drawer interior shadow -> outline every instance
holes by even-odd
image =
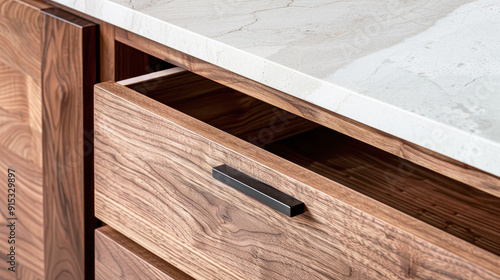
[[[189,72],[185,71],[176,74],[127,86],[162,103],[262,148],[268,151],[352,189],[495,254],[500,256],[500,198],[491,195],[385,152],[369,145],[289,113],[256,99]]]
[[[314,123],[222,85],[186,71],[164,77],[128,85],[128,87],[133,89],[160,102],[244,140],[261,147],[287,137],[318,127],[318,125]]]

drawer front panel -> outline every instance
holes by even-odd
[[[130,240],[107,225],[95,230],[95,280],[102,280],[151,279],[172,280],[189,280],[193,279],[171,265],[162,260],[158,257]]]
[[[472,279],[476,278],[497,279],[498,257],[351,190],[181,113],[118,84],[104,83],[95,88],[95,120],[96,216],[152,252],[197,278],[210,279],[340,279],[348,278],[397,279],[407,278]],[[291,218],[264,206],[222,183],[212,178],[212,167],[226,164],[275,188],[303,202],[306,207],[305,213]]]

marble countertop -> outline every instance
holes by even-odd
[[[413,1],[393,0],[302,1],[298,0],[147,0],[54,0],[62,4],[277,89],[383,131],[491,173],[500,176],[500,0],[417,0]]]

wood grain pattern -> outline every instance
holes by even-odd
[[[96,210],[97,217],[160,257],[196,278],[209,279],[399,279],[500,279],[500,257],[453,236],[318,174],[283,159],[120,85],[104,82],[95,88]],[[211,178],[211,167],[227,164],[303,201],[306,206],[306,213],[291,219],[265,207]]]
[[[473,167],[388,134],[342,116],[279,91],[206,62],[122,29],[116,28],[116,40],[155,56],[163,59],[168,62],[225,85],[292,113],[335,130],[409,161],[415,163],[496,196],[500,197],[500,178]]]
[[[3,210],[1,214],[1,227],[0,232],[4,238],[0,245],[0,249],[2,253],[0,271],[0,279],[17,279],[21,280],[30,279],[44,279],[44,260],[43,227],[44,217],[42,211],[38,211],[42,208],[42,168],[30,161],[17,155],[9,150],[2,147],[0,149],[0,170],[1,170],[0,179],[5,186],[7,185],[7,168],[14,169],[16,174],[16,237],[15,241],[16,251],[16,258],[17,264],[15,273],[7,270],[9,266],[6,262],[6,255],[9,251],[7,241],[9,234],[7,226],[8,222],[7,217],[7,192],[6,187],[1,189],[0,193],[5,199],[0,200],[0,206]]]
[[[316,124],[295,116],[287,119],[287,125],[268,139],[266,149],[296,163],[386,204],[500,256],[500,215],[500,199],[416,165],[403,161],[397,157],[329,129],[323,128],[281,142],[273,145],[272,142],[315,128]],[[244,140],[258,144],[258,133],[268,128],[274,113],[273,106],[186,71],[160,78],[127,86],[162,103]]]
[[[103,22],[99,25],[100,39],[100,81],[115,81],[115,28],[113,25]]]
[[[96,279],[101,280],[152,279],[179,280],[189,280],[193,279],[170,264],[169,264],[108,226],[105,226],[95,230]]]
[[[7,271],[6,254],[8,246],[6,239],[9,235],[7,226],[7,188],[1,188],[0,194],[4,199],[0,200],[1,215],[0,234],[5,237],[4,242],[0,242],[0,249],[2,253],[0,269],[0,279],[43,279],[44,275],[43,212],[38,210],[42,208],[42,166],[41,137],[42,133],[41,122],[41,86],[29,76],[0,62],[0,179],[4,187],[7,183],[7,168],[16,170],[17,179],[16,210],[16,216],[18,220],[16,228],[16,239],[17,269],[15,273]]]
[[[0,244],[1,257],[0,274],[0,279],[18,279],[27,280],[44,278],[44,261],[43,224],[45,220],[42,209],[43,196],[42,173],[42,128],[41,105],[41,34],[43,19],[39,10],[49,6],[41,1],[0,1],[0,167],[1,171],[0,178],[2,185],[6,185],[8,168],[14,169],[18,173],[16,202],[17,206],[16,213],[18,220],[16,228],[16,243],[17,265],[15,274],[7,270],[6,255],[8,245],[6,240]],[[1,188],[0,194],[3,199],[0,200],[1,213],[0,234],[7,239],[7,188]]]
[[[41,146],[40,144],[42,131],[41,124],[41,91],[40,84],[29,76],[10,67],[0,62],[0,87],[2,91],[1,102],[1,115],[0,136],[0,145],[7,149],[41,167]]]
[[[92,127],[87,127],[92,124],[84,120],[92,115],[92,86],[96,80],[96,26],[92,23],[57,9],[48,9],[43,11],[45,16],[43,35],[43,61],[42,65],[43,79],[43,129],[44,193],[44,216],[49,217],[44,224],[45,264],[46,279],[93,279],[93,274],[85,270],[86,258],[93,268],[92,220],[85,219],[91,212],[92,204],[89,204],[92,190],[92,173],[84,173],[85,168],[92,170]]]
[[[11,67],[29,76],[37,81],[40,81],[41,61],[41,28],[43,24],[43,18],[40,14],[41,9],[51,7],[41,1],[26,1],[4,0],[0,2],[0,60]]]
[[[84,279],[84,246],[78,242],[85,238],[81,222],[90,227],[93,219],[83,222],[84,202],[83,195],[90,197],[91,188],[84,189],[77,177],[83,177],[83,168],[77,164],[70,166],[66,163],[84,162],[87,166],[87,177],[91,178],[93,167],[83,157],[86,150],[93,150],[84,141],[83,128],[91,126],[92,116],[92,86],[95,81],[95,58],[93,54],[95,38],[86,30],[90,30],[81,19],[54,10],[45,2],[33,0],[0,1],[0,148],[2,170],[13,167],[19,176],[17,201],[19,225],[17,229],[18,272],[9,275],[2,260],[1,279]],[[82,108],[73,107],[75,100],[89,105]],[[90,122],[83,124],[82,115],[86,109]],[[75,43],[90,42],[88,46],[81,45],[75,48]],[[92,217],[92,204],[85,215]],[[72,74],[81,79],[65,79]],[[85,247],[91,257],[93,250]],[[88,240],[92,240],[93,233],[89,232]],[[73,27],[73,33],[65,31]],[[87,92],[88,96],[84,98],[82,92]],[[2,232],[7,228],[2,225]],[[53,67],[59,67],[56,72]],[[83,77],[84,73],[91,75]],[[91,82],[86,84],[81,81]]]
[[[318,127],[318,125],[249,96],[187,71],[181,71],[159,78],[128,85],[133,89],[170,107],[174,108],[235,136],[259,146],[263,146],[286,137]]]

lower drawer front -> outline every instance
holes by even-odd
[[[104,83],[95,88],[95,169],[96,179],[95,192],[96,216],[120,232],[192,276],[202,279],[400,279],[406,278],[437,279],[498,279],[498,257],[477,247],[326,178],[201,122],[118,84]],[[269,208],[212,178],[212,167],[226,164],[306,203],[306,213],[291,218]]]
[[[98,280],[153,279],[172,280],[191,280],[193,279],[174,267],[114,230],[108,226],[105,226],[95,230],[95,279]]]

